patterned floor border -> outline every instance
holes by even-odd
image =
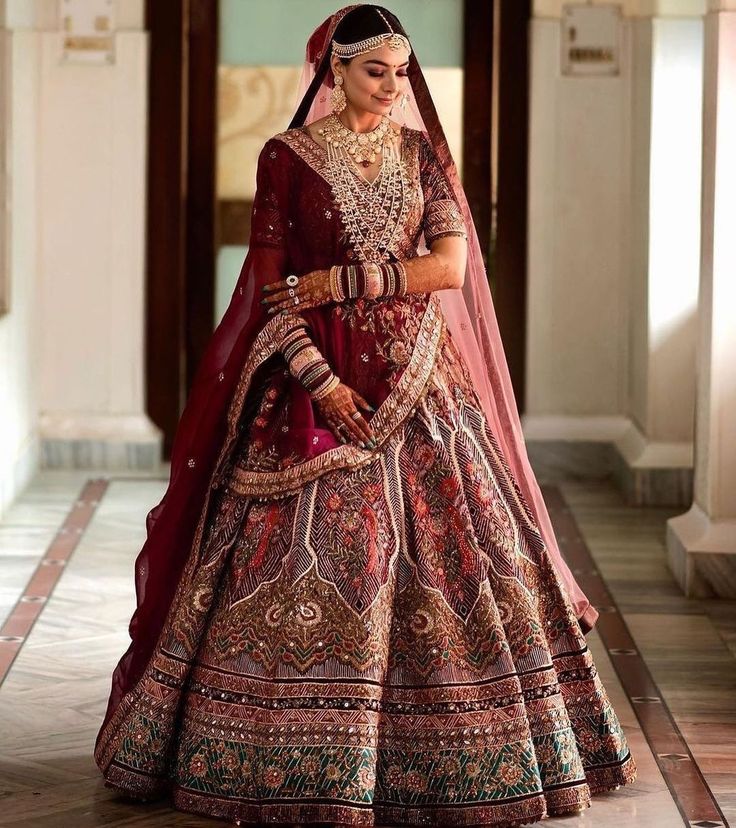
[[[630,631],[590,553],[571,511],[558,487],[543,486],[542,491],[561,551],[582,589],[600,614],[596,629],[608,653],[622,686],[628,697],[668,788],[687,828],[728,828],[728,823],[699,768],[632,636]]]
[[[23,645],[41,614],[44,606],[52,594],[66,566],[79,543],[109,485],[109,478],[87,480],[63,523],[50,543],[27,583],[23,592],[0,628],[0,686],[2,685]]]
[[[623,688],[631,702],[643,732],[687,828],[728,828],[728,824],[663,698],[613,598],[586,545],[571,511],[557,487],[543,486],[543,493],[559,544],[578,582],[600,614],[596,629],[610,657]],[[117,478],[104,477],[88,480],[31,576],[23,592],[0,629],[0,686],[5,679],[79,543],[111,481]]]

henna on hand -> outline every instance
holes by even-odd
[[[360,394],[341,381],[334,390],[315,402],[324,418],[328,423],[336,437],[343,443],[347,443],[346,434],[364,448],[375,448],[377,444],[371,428],[362,413],[358,409],[358,405],[371,413],[375,410]],[[355,417],[356,412],[360,415]]]
[[[428,293],[439,290],[463,287],[467,258],[467,242],[465,238],[447,235],[436,238],[431,245],[431,252],[423,255],[400,260],[406,275],[406,293]],[[285,279],[262,287],[264,295],[263,304],[268,306],[268,315],[286,309],[298,311],[335,301],[331,292],[329,268],[310,272],[299,278],[297,285],[292,288],[288,286]]]
[[[333,301],[330,290],[329,279],[329,270],[314,270],[300,277],[296,286],[290,288],[285,279],[263,286],[262,290],[264,294],[261,304],[268,305],[267,313],[272,314],[285,309],[296,309],[300,311],[306,308],[316,307]],[[288,293],[293,290],[293,294]]]

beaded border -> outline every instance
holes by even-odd
[[[374,461],[381,445],[406,417],[418,400],[432,373],[443,332],[446,328],[440,305],[440,300],[436,293],[432,293],[422,319],[410,360],[395,386],[371,418],[370,423],[377,445],[376,449],[363,449],[356,445],[346,444],[328,450],[316,457],[278,472],[257,472],[235,467],[228,487],[237,494],[256,497],[285,496],[295,489],[319,476],[326,471],[346,465],[355,466]],[[253,362],[248,364],[244,373],[244,382],[248,383],[258,363]]]

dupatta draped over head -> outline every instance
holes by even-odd
[[[276,247],[250,246],[230,302],[201,359],[173,443],[169,484],[161,501],[146,516],[147,538],[135,562],[136,609],[129,625],[131,643],[113,672],[111,693],[100,735],[123,697],[137,684],[151,657],[175,595],[184,567],[201,536],[212,490],[222,481],[222,460],[234,437],[227,416],[243,367],[259,333],[270,318],[261,302],[261,286],[285,278],[283,257]],[[391,112],[393,120],[425,132],[461,208],[468,234],[468,259],[463,288],[438,292],[447,325],[468,367],[489,424],[539,528],[553,562],[584,630],[589,630],[598,618],[561,556],[541,492],[529,462],[479,242],[466,197],[413,46],[408,69],[409,102],[405,112]],[[301,126],[328,114],[332,77],[330,69],[331,42],[336,26],[356,5],[348,5],[326,19],[309,38],[300,84],[298,108],[289,128]],[[255,204],[262,217],[271,209],[268,179],[260,159]]]

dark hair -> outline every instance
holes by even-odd
[[[409,37],[397,17],[385,7],[369,4],[363,4],[345,14],[338,24],[332,39],[341,44],[353,44],[370,37],[389,33],[389,26],[396,33]],[[347,64],[354,58],[340,58],[342,63]]]
[[[337,25],[332,39],[343,44],[356,43],[372,36],[389,33],[388,24],[394,32],[408,38],[407,34],[397,17],[385,7],[371,4],[363,4],[346,13]],[[331,44],[327,44],[323,54],[318,59],[314,77],[289,125],[289,129],[303,125],[316,94],[322,83],[332,84],[332,77],[330,72]],[[413,69],[419,72],[415,49],[413,47],[409,59],[409,75],[411,79]],[[425,85],[424,91],[418,94],[430,97]],[[352,58],[341,58],[343,63],[348,64]],[[433,106],[430,98],[429,105]]]

